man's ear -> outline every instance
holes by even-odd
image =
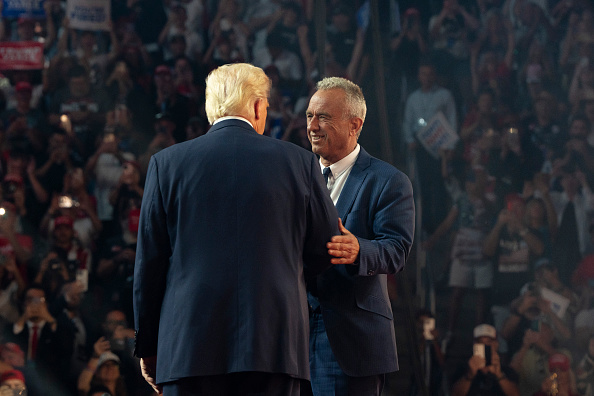
[[[359,131],[363,124],[363,120],[361,118],[357,117],[351,117],[349,125],[350,125],[350,129],[349,133],[352,135],[356,135],[358,131]]]
[[[266,105],[265,101],[264,100],[260,98],[261,99],[257,99],[254,103],[254,117],[257,121],[258,120],[260,119],[259,114],[262,110],[262,108],[261,107]]]

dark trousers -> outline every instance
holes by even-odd
[[[241,372],[221,375],[190,377],[181,379],[163,384],[163,396],[300,396],[301,389],[309,387],[309,381],[301,379],[293,378],[286,374],[255,372]]]
[[[361,377],[353,377],[346,375],[339,365],[330,346],[321,313],[310,314],[310,363],[311,387],[302,392],[302,396],[380,396],[385,382],[385,374],[374,375]]]

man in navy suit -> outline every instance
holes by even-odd
[[[211,72],[206,81],[206,112],[212,127],[206,135],[168,148],[154,155],[150,161],[141,210],[134,280],[134,309],[136,329],[136,349],[145,377],[154,388],[166,395],[299,395],[301,386],[309,386],[308,343],[308,309],[304,272],[319,273],[332,265],[326,242],[339,233],[337,213],[326,188],[315,155],[292,144],[262,136],[266,121],[270,83],[263,70],[248,64],[224,65]]]
[[[332,269],[308,282],[311,311],[310,322],[310,367],[313,392],[315,396],[370,395],[381,395],[386,373],[398,370],[398,364],[392,311],[387,290],[387,274],[403,270],[413,241],[414,227],[414,206],[411,183],[405,175],[392,166],[369,155],[357,142],[366,114],[366,103],[360,88],[346,79],[331,77],[320,81],[307,109],[307,129],[313,152],[320,156],[320,166],[342,222],[340,226],[342,235],[333,237],[328,250],[334,256]]]

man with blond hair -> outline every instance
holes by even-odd
[[[314,396],[363,396],[380,395],[385,381],[385,374],[398,370],[398,363],[392,311],[387,290],[387,275],[402,271],[413,241],[414,227],[414,203],[411,183],[405,175],[392,166],[369,155],[358,143],[366,113],[366,103],[361,89],[355,84],[343,78],[331,77],[318,82],[306,112],[308,137],[312,145],[312,151],[320,156],[319,170],[325,175],[332,199],[342,220],[340,227],[342,235],[333,237],[328,247],[335,266],[315,279],[308,282],[311,311],[310,355],[311,382]]]
[[[299,395],[302,387],[308,387],[308,309],[303,272],[319,273],[331,265],[326,243],[338,232],[338,218],[314,155],[292,144],[262,136],[266,121],[270,83],[262,69],[246,64],[223,65],[210,73],[206,81],[206,112],[212,127],[206,135],[168,148],[154,155],[150,161],[141,210],[134,280],[134,308],[136,332],[136,355],[140,357],[145,379],[166,396],[175,395]]]

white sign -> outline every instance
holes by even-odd
[[[435,158],[439,158],[439,149],[453,149],[459,139],[457,134],[450,125],[442,112],[438,112],[435,116],[430,119],[426,126],[418,131],[416,135],[420,142],[431,155]]]
[[[70,28],[84,30],[110,30],[110,12],[111,12],[109,0],[67,0],[67,8],[66,12],[69,19],[69,24]]]
[[[569,306],[570,300],[567,298],[547,288],[542,287],[541,290],[541,297],[550,303],[551,309],[561,320],[564,316],[568,306]]]

